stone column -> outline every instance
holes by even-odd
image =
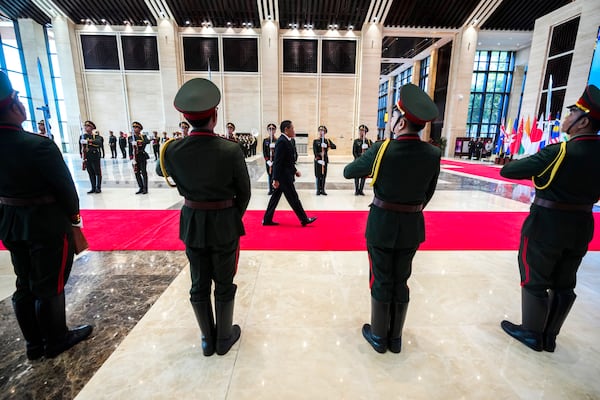
[[[179,71],[182,70],[183,60],[180,60],[178,49],[181,48],[179,36],[177,32],[177,24],[173,21],[164,19],[158,22],[157,44],[160,62],[160,71],[162,94],[164,101],[156,103],[161,107],[164,124],[163,129],[169,133],[179,130],[178,126],[179,122],[183,119],[175,109],[173,105],[173,100],[179,88],[183,83]]]
[[[260,135],[257,139],[260,144],[256,151],[260,151],[262,143],[261,138],[267,137],[266,126],[269,123],[274,123],[277,127],[277,131],[279,135],[279,124],[282,118],[279,113],[281,100],[279,94],[280,77],[279,68],[279,28],[277,22],[270,20],[264,20],[261,26],[261,56],[260,63],[261,77],[260,81],[261,89],[261,105],[262,113],[260,117],[260,125],[259,129]]]
[[[380,71],[381,57],[381,50],[383,34],[383,25],[374,23],[365,23],[361,32],[361,51],[359,65],[361,66],[359,71],[360,75],[358,111],[358,121],[367,125],[377,127],[377,121]]]

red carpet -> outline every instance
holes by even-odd
[[[241,246],[243,250],[350,251],[366,249],[364,233],[368,211],[312,211],[308,214],[319,218],[314,224],[302,228],[292,211],[277,211],[274,218],[281,225],[265,227],[260,224],[264,211],[248,211],[244,218],[246,235],[242,237]],[[85,233],[90,245],[90,250],[99,251],[130,250],[183,250],[184,246],[178,238],[179,210],[82,210]],[[520,228],[527,212],[455,212],[425,211],[427,241],[421,246],[421,250],[517,250]],[[600,251],[600,234],[596,233],[589,250]],[[595,213],[596,226],[600,226],[600,214]]]
[[[500,175],[501,166],[476,164],[451,160],[442,159],[441,164],[442,168],[444,169],[482,177],[490,178],[506,182],[514,183],[532,187],[534,187],[530,179],[524,180],[518,180],[508,179],[501,176]]]

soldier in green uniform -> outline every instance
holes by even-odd
[[[275,145],[277,140],[275,136],[276,130],[276,125],[273,123],[269,123],[267,126],[267,131],[269,136],[263,140],[263,157],[265,161],[266,170],[268,177],[268,195],[272,195],[274,190],[272,186],[272,177]]]
[[[436,106],[425,92],[413,84],[407,84],[401,88],[398,103],[394,109],[391,121],[392,139],[376,143],[360,157],[345,167],[344,178],[356,178],[372,176],[375,196],[371,205],[366,228],[367,247],[370,264],[369,282],[371,291],[371,324],[364,324],[362,334],[377,352],[384,353],[388,348],[395,353],[401,352],[401,336],[409,301],[409,289],[406,283],[411,274],[412,260],[419,246],[425,239],[425,225],[422,211],[432,197],[435,190],[440,169],[441,150],[421,140],[418,133],[427,123],[437,117],[438,111]]]
[[[132,153],[129,157],[132,159],[133,169],[139,189],[135,194],[148,194],[148,183],[147,162],[149,156],[145,149],[150,142],[149,138],[144,134],[142,132],[143,127],[140,122],[134,121],[132,124],[133,135],[131,143],[132,147]]]
[[[70,173],[56,144],[45,136],[25,132],[20,125],[27,119],[25,109],[4,72],[0,72],[0,134],[3,139],[0,149],[0,169],[6,173],[0,174],[0,238],[11,255],[11,259],[16,275],[16,290],[12,297],[15,314],[25,340],[27,356],[31,361],[45,356],[51,358],[72,347],[89,336],[93,328],[87,324],[70,331],[66,324],[64,287],[70,275],[74,254],[73,229],[80,229],[79,201],[76,189]]]
[[[210,80],[195,78],[185,83],[179,90],[174,100],[175,109],[182,112],[193,128],[188,137],[167,142],[161,150],[161,159],[157,166],[157,174],[172,177],[180,194],[185,198],[180,217],[180,239],[186,244],[186,253],[190,262],[191,280],[190,300],[202,333],[202,344],[204,356],[210,356],[216,351],[219,355],[226,354],[240,336],[241,332],[239,325],[232,325],[235,295],[237,287],[233,282],[238,263],[240,238],[245,232],[242,220],[250,199],[250,181],[244,156],[238,144],[218,136],[214,131],[217,121],[217,109],[221,96],[219,89]],[[214,291],[216,321],[213,315],[211,297],[211,287],[213,280],[215,285]]]
[[[372,146],[373,142],[369,139],[366,136],[369,130],[366,125],[363,124],[359,126],[359,137],[354,140],[352,150],[353,155],[355,160],[361,156]],[[360,195],[364,196],[364,188],[366,177],[363,177],[354,179],[355,187],[355,195]]]
[[[329,160],[328,155],[329,149],[336,149],[336,145],[330,139],[326,139],[325,135],[327,132],[327,127],[323,125],[318,127],[319,137],[313,141],[314,165],[314,169],[316,180],[316,195],[328,195],[325,191],[325,184]]]
[[[588,85],[577,103],[567,108],[570,112],[563,121],[562,130],[570,136],[569,141],[548,146],[537,153],[526,158],[506,164],[501,171],[502,176],[514,179],[533,179],[536,194],[528,216],[522,227],[518,259],[522,291],[522,325],[516,325],[508,321],[502,321],[501,326],[505,332],[535,351],[555,351],[556,338],[575,300],[576,273],[594,233],[593,205],[600,199],[600,137],[597,133],[600,129],[600,91],[595,85]]]
[[[84,122],[84,128],[85,132],[81,139],[82,151],[91,184],[91,189],[87,192],[88,194],[97,193],[101,193],[102,176],[100,159],[101,155],[102,138],[98,134],[95,123],[88,120]]]

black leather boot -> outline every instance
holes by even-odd
[[[394,353],[400,353],[402,344],[401,340],[402,332],[404,324],[406,317],[408,307],[408,303],[392,303],[390,313],[389,347],[389,350]]]
[[[97,176],[96,193],[101,193],[102,176],[100,175]]]
[[[49,298],[36,300],[36,317],[44,338],[45,338],[45,356],[48,358],[53,358],[74,346],[86,338],[91,334],[93,327],[89,325],[83,325],[71,330],[66,327],[65,304],[64,292],[59,295]]]
[[[572,290],[560,291],[549,290],[549,311],[546,326],[544,332],[544,350],[550,352],[554,352],[556,345],[556,338],[559,333],[561,328],[565,321],[577,296]]]
[[[324,175],[321,179],[320,177],[320,193],[323,195],[327,196],[327,192],[326,194],[324,187],[325,189],[325,184],[326,178]]]
[[[517,325],[505,320],[501,322],[501,326],[504,331],[511,336],[535,351],[543,351],[543,334],[548,312],[548,297],[538,297],[534,296],[525,289],[522,289],[522,325]]]
[[[214,354],[215,350],[215,343],[216,339],[215,332],[215,325],[211,302],[210,301],[196,302],[191,302],[198,323],[202,334],[202,347],[204,356],[210,356]]]
[[[390,303],[382,303],[371,297],[371,324],[364,324],[362,330],[363,336],[375,350],[380,353],[386,353],[387,348],[388,337],[387,339],[388,330]]]
[[[241,328],[237,325],[232,325],[234,306],[234,300],[224,302],[216,301],[216,330],[217,334],[216,351],[218,355],[225,355],[238,340],[241,334]]]
[[[44,355],[44,349],[43,338],[36,318],[35,307],[35,301],[33,297],[26,297],[17,301],[13,298],[12,303],[17,320],[26,342],[26,355],[29,360],[36,360],[40,358]]]

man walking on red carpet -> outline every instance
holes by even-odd
[[[185,198],[180,217],[180,239],[186,244],[186,254],[190,262],[192,284],[190,292],[190,298],[202,335],[202,347],[204,356],[211,356],[215,351],[220,355],[226,354],[240,337],[242,331],[238,325],[233,325],[234,302],[237,286],[232,282],[237,270],[240,238],[245,232],[242,220],[250,199],[250,181],[244,156],[238,144],[222,138],[213,132],[217,122],[217,106],[222,98],[219,89],[209,80],[197,78],[188,81],[180,88],[174,100],[174,107],[183,114],[193,128],[189,135],[179,140],[170,140],[163,145],[157,171],[159,175],[172,176],[181,195]],[[211,287],[213,280],[215,284],[214,292],[216,321],[213,315],[211,299]]]
[[[555,351],[556,338],[576,298],[574,291],[577,271],[592,239],[594,231],[593,206],[600,198],[600,137],[597,133],[600,129],[600,90],[595,85],[588,85],[578,102],[568,108],[570,112],[562,122],[562,130],[570,136],[569,141],[546,147],[534,155],[506,164],[500,172],[503,177],[518,179],[532,179],[537,191],[529,215],[523,224],[518,258],[522,291],[522,325],[516,325],[506,320],[501,322],[502,330],[535,351]]]
[[[273,226],[279,224],[273,221],[274,213],[282,194],[284,195],[303,226],[313,223],[318,217],[308,217],[300,201],[294,185],[295,177],[300,177],[301,173],[297,170],[295,166],[297,155],[293,141],[295,134],[295,130],[292,122],[288,120],[283,120],[280,126],[281,134],[276,143],[275,147],[272,174],[273,172],[273,180],[272,184],[274,189],[268,204],[267,209],[264,215],[262,224],[266,226]]]
[[[419,246],[425,239],[425,225],[422,211],[433,196],[440,170],[441,152],[439,148],[420,140],[418,132],[422,130],[427,122],[434,120],[438,114],[438,108],[424,91],[412,84],[407,84],[400,89],[400,95],[391,120],[392,139],[376,143],[360,157],[344,168],[344,178],[359,178],[371,175],[375,195],[368,217],[366,231],[367,247],[370,264],[371,324],[364,324],[362,334],[377,352],[384,353],[388,348],[395,353],[401,352],[401,337],[409,300],[409,289],[406,283],[411,274],[412,260]]]

